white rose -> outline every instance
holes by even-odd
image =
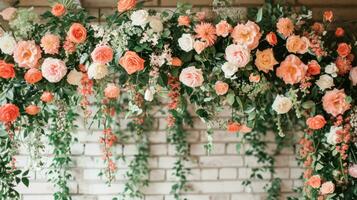
[[[337,64],[332,63],[328,65],[327,65],[325,69],[325,71],[326,73],[331,75],[333,77],[337,77],[337,72],[339,71],[336,65]]]
[[[328,75],[324,74],[326,75],[321,75],[319,79],[319,80],[316,81],[316,85],[323,91],[327,89],[329,89],[333,87],[334,86],[334,82],[332,77]]]
[[[16,46],[16,42],[14,38],[9,34],[5,33],[1,38],[0,36],[0,48],[3,53],[10,55],[12,55],[14,51]]]
[[[186,52],[188,52],[192,50],[193,49],[194,41],[194,37],[193,39],[192,35],[188,34],[182,34],[182,35],[178,40],[178,41],[180,48]]]
[[[274,101],[272,106],[273,110],[274,110],[279,114],[284,114],[288,112],[289,112],[292,107],[292,102],[289,98],[282,95],[277,95],[277,96]]]
[[[330,132],[326,133],[326,135],[325,135],[327,140],[327,144],[328,143],[332,145],[336,145],[337,143],[338,136],[337,131],[343,130],[342,129],[341,127],[337,127],[333,126],[330,128]]]
[[[154,30],[153,31],[158,33],[163,31],[163,24],[160,19],[159,17],[151,17],[149,21],[149,23],[150,27]]]
[[[154,94],[156,93],[155,89],[151,88],[147,88],[144,95],[144,99],[147,101],[152,101],[154,98]]]
[[[250,59],[250,52],[248,48],[242,45],[232,44],[225,49],[225,57],[228,62],[236,64],[239,67],[244,67],[249,63]]]
[[[67,82],[72,85],[78,85],[76,86],[80,85],[80,84],[82,77],[82,73],[78,71],[75,69],[74,69],[70,71],[67,76]]]
[[[103,64],[96,63],[92,63],[88,68],[87,72],[90,79],[101,79],[105,77],[108,73],[108,69],[107,65]]]
[[[222,66],[222,68],[221,68],[224,73],[226,78],[230,78],[237,72],[239,67],[235,64],[227,62],[225,62]]]
[[[139,11],[135,11],[131,14],[130,18],[132,22],[133,25],[136,26],[145,26],[148,22],[149,17],[149,13],[145,10],[137,10]]]

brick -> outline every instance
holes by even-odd
[[[303,5],[309,6],[324,6],[328,7],[335,6],[345,5],[343,6],[350,5],[357,5],[357,1],[353,0],[338,0],[340,1],[332,0],[323,0],[325,1],[317,0],[298,0],[298,4],[299,3]]]
[[[288,168],[276,168],[274,176],[275,177],[282,179],[289,179],[290,175],[290,169]]]
[[[243,190],[242,182],[240,181],[230,181],[210,182],[206,182],[203,181],[199,182],[192,182],[193,190],[195,192],[200,193],[215,194],[219,193],[242,192]]]
[[[199,158],[199,165],[202,167],[230,167],[243,166],[243,160],[241,156],[204,156]]]
[[[124,186],[123,184],[112,184],[109,188],[106,184],[102,183],[86,183],[88,184],[83,184],[79,185],[79,193],[86,194],[95,194],[99,195],[104,194],[114,194],[114,195],[123,190]]]
[[[201,179],[204,180],[217,180],[218,178],[218,169],[202,169],[201,172]]]
[[[39,182],[33,182],[28,186],[30,187],[27,187],[22,184],[21,184],[17,187],[16,188],[20,193],[25,195],[28,194],[34,195],[37,194],[52,194],[55,190],[52,184],[53,183]],[[69,182],[68,186],[70,190],[70,193],[76,193],[78,192],[77,188],[78,186],[77,184],[73,182]]]
[[[304,169],[300,168],[291,168],[290,171],[290,178],[293,179],[299,179],[302,175],[302,174],[304,171]]]
[[[150,173],[150,180],[153,181],[161,181],[165,180],[165,170],[151,170]]]
[[[221,180],[225,180],[236,179],[237,177],[237,169],[235,168],[223,168],[219,170],[219,179]]]
[[[150,154],[153,155],[167,155],[168,153],[168,149],[166,144],[154,144],[156,145],[151,145],[150,148]]]
[[[29,0],[20,0],[19,5],[20,6],[50,6],[50,4],[48,0],[35,0],[37,1]]]

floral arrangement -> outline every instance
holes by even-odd
[[[112,147],[117,144],[124,145],[126,140],[133,140],[137,145],[138,152],[130,162],[125,188],[115,199],[142,198],[141,188],[147,185],[149,146],[147,137],[155,107],[165,107],[168,111],[168,124],[169,142],[175,145],[178,160],[173,167],[177,181],[172,187],[172,193],[176,199],[181,199],[180,194],[188,189],[186,177],[190,170],[184,165],[189,159],[189,147],[184,126],[192,124],[188,104],[194,105],[196,114],[207,124],[207,134],[208,142],[205,146],[209,153],[213,147],[212,136],[214,127],[225,127],[228,134],[234,134],[244,139],[237,146],[237,151],[244,142],[251,145],[245,154],[256,156],[263,167],[253,169],[251,177],[262,179],[262,172],[274,172],[274,156],[265,152],[264,136],[270,129],[276,133],[277,153],[297,135],[293,130],[303,131],[299,144],[298,160],[306,169],[302,177],[304,185],[296,190],[306,199],[357,199],[357,111],[356,100],[357,70],[355,56],[357,52],[355,36],[346,28],[333,26],[334,15],[330,10],[324,13],[322,22],[313,21],[311,11],[305,8],[297,10],[287,5],[265,3],[264,7],[249,9],[247,18],[229,15],[229,1],[214,1],[216,16],[211,18],[206,12],[193,12],[190,5],[180,3],[175,11],[159,11],[142,9],[142,3],[135,0],[119,0],[117,10],[113,15],[107,16],[105,25],[94,25],[90,23],[94,18],[72,1],[55,1],[50,11],[38,16],[29,9],[6,8],[0,14],[8,23],[9,30],[0,29],[0,120],[1,124],[0,157],[0,199],[20,199],[15,187],[21,182],[28,186],[28,171],[17,169],[14,157],[20,145],[25,145],[31,156],[30,169],[43,169],[42,153],[46,142],[53,146],[53,158],[47,173],[49,179],[56,187],[55,199],[71,199],[67,182],[71,177],[69,166],[71,162],[70,145],[76,140],[72,133],[80,108],[89,128],[95,124],[104,131],[99,139],[102,146],[105,167],[101,173],[110,184],[115,179],[117,158],[125,160],[125,156],[117,154]],[[273,177],[267,188],[268,199],[278,199],[280,194],[280,179]],[[127,126],[131,133],[123,132],[117,116],[123,116],[130,121]],[[228,107],[231,111],[231,120],[222,122],[218,114]],[[169,102],[162,106],[161,98],[167,98]],[[243,184],[247,185],[251,182],[247,180]]]

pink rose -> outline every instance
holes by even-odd
[[[232,27],[227,21],[223,20],[219,22],[216,26],[216,32],[217,36],[226,37],[231,33],[233,28]]]
[[[294,30],[294,25],[292,21],[288,18],[280,18],[278,21],[276,27],[277,25],[277,32],[284,36],[286,38],[291,35],[292,35],[292,34]]]
[[[38,45],[36,45],[34,41],[20,41],[16,46],[14,52],[14,59],[17,64],[18,62],[19,67],[23,67],[28,68],[37,67],[39,63],[37,62],[40,60],[42,51]]]
[[[202,70],[200,69],[198,69],[193,66],[191,66],[183,69],[180,74],[179,79],[184,85],[194,88],[196,87],[200,87],[203,83],[204,79],[202,74]]]
[[[350,71],[349,75],[349,79],[352,81],[352,85],[355,86],[357,85],[357,67],[353,67]]]
[[[323,105],[324,110],[335,117],[342,114],[346,111],[350,109],[351,105],[346,100],[347,96],[344,91],[345,90],[332,89],[334,90],[327,91],[325,95],[324,95],[322,99]]]
[[[95,48],[91,54],[91,57],[94,62],[102,64],[106,64],[112,61],[113,57],[113,49],[110,47],[106,45],[102,45]]]
[[[9,7],[5,9],[0,12],[0,14],[3,18],[4,20],[9,21],[13,19],[15,17],[17,9],[13,7]]]
[[[66,10],[65,6],[63,4],[57,3],[52,7],[52,8],[51,12],[54,16],[59,17],[65,14]]]
[[[194,47],[195,51],[199,54],[201,54],[203,50],[207,48],[207,43],[205,42],[199,41],[195,41],[194,43]]]
[[[298,83],[304,79],[308,68],[297,56],[293,55],[290,55],[286,57],[286,58],[280,65],[276,70],[276,75],[283,80],[286,84],[290,84],[292,85]]]
[[[334,183],[330,181],[326,182],[321,185],[320,191],[322,195],[325,195],[334,193],[335,187]]]
[[[225,57],[228,62],[236,65],[239,67],[245,67],[248,63],[250,60],[250,50],[245,47],[242,45],[232,44],[228,46],[225,51]]]
[[[229,85],[226,83],[221,81],[217,81],[215,84],[215,90],[217,95],[222,95],[226,94],[229,88]]]
[[[189,27],[190,25],[190,23],[191,21],[189,16],[179,16],[178,21],[178,25],[181,26],[185,26]]]
[[[250,50],[254,49],[259,45],[259,41],[262,35],[260,32],[260,27],[255,23],[251,21],[249,21],[245,24],[239,24],[236,26],[234,28],[231,34],[231,38],[232,37],[234,42],[240,44],[246,45]]]
[[[46,54],[50,54],[55,55],[53,54],[58,54],[59,49],[60,45],[60,37],[56,35],[52,34],[46,34],[46,35],[42,37],[40,46],[41,46]]]
[[[353,164],[348,168],[348,172],[351,177],[356,178],[357,178],[357,164]]]
[[[52,58],[46,58],[43,63],[41,68],[43,77],[49,81],[49,82],[56,83],[60,81],[65,76],[67,72],[67,68],[64,61],[58,59]]]

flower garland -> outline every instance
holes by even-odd
[[[167,90],[170,101],[168,121],[171,143],[175,144],[178,160],[173,168],[178,179],[172,188],[172,193],[177,200],[185,189],[187,169],[183,164],[189,159],[187,137],[182,125],[190,123],[187,104],[194,105],[196,113],[207,125],[208,153],[213,147],[213,129],[216,125],[227,128],[227,134],[236,134],[244,140],[237,145],[237,152],[246,143],[251,145],[245,154],[254,156],[265,166],[253,169],[251,178],[262,178],[261,171],[275,172],[273,155],[266,153],[264,137],[269,130],[276,132],[277,154],[285,143],[292,143],[289,130],[298,129],[304,131],[300,144],[299,158],[306,169],[303,178],[302,196],[311,199],[353,199],[357,197],[355,189],[357,174],[356,142],[356,102],[357,68],[355,38],[351,31],[342,27],[333,28],[334,12],[325,11],[321,23],[313,20],[311,11],[304,9],[297,11],[288,5],[272,4],[268,3],[260,8],[249,8],[247,19],[223,13],[229,1],[214,1],[215,5],[224,7],[213,9],[219,13],[214,19],[204,12],[193,13],[190,5],[180,3],[174,12],[146,10],[141,9],[143,3],[135,0],[119,0],[117,12],[108,17],[105,25],[89,25],[93,18],[71,1],[55,1],[50,12],[45,12],[40,18],[29,9],[6,8],[0,14],[11,25],[9,30],[0,29],[0,119],[2,131],[1,164],[1,197],[16,199],[20,195],[13,188],[21,181],[27,185],[27,172],[12,169],[13,156],[21,140],[48,135],[50,144],[55,147],[49,178],[60,190],[54,194],[56,199],[70,199],[67,183],[71,176],[67,169],[70,162],[70,147],[77,104],[82,106],[85,118],[97,120],[104,130],[101,141],[106,166],[102,174],[107,177],[109,183],[114,180],[117,167],[112,149],[115,144],[129,138],[137,142],[138,151],[129,165],[128,180],[120,198],[142,197],[142,187],[147,185],[149,148],[147,130],[150,130],[150,111],[153,106],[160,104],[158,96]],[[116,116],[122,113],[133,120],[128,126],[132,134],[127,136],[119,130]],[[271,183],[266,189],[270,199],[279,198],[280,179],[272,177]],[[216,119],[226,106],[232,110],[230,119],[226,121]],[[32,153],[34,159],[40,155],[42,143],[35,144]],[[46,132],[46,120],[50,120],[50,133]],[[35,132],[27,128],[30,123],[36,126]],[[243,182],[248,185],[250,180]]]

